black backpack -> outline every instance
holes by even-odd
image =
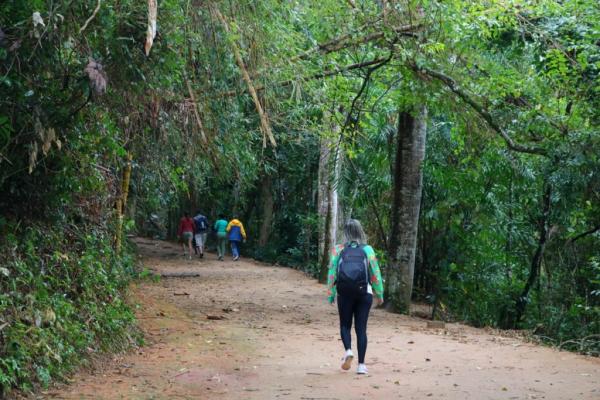
[[[207,219],[205,216],[198,214],[194,219],[195,224],[197,233],[198,232],[204,232],[208,229]]]
[[[345,295],[349,296],[366,294],[369,281],[369,264],[367,256],[364,250],[364,245],[359,245],[355,247],[349,243],[346,244],[339,257],[337,268],[337,281],[336,279],[337,292],[341,295]]]

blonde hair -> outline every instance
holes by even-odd
[[[362,245],[366,244],[367,238],[365,234],[361,224],[358,220],[354,219],[348,219],[344,226],[344,235],[346,243],[355,242]]]

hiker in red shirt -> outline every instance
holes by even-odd
[[[192,248],[193,250],[192,241],[195,230],[195,224],[189,213],[186,211],[180,221],[177,235],[182,245],[183,253],[184,257],[186,255],[186,251],[185,247],[187,242],[189,253],[188,257],[191,261],[192,255]]]

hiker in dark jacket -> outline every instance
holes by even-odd
[[[207,217],[203,215],[200,211],[197,211],[194,218],[195,228],[195,233],[194,237],[195,243],[195,247],[200,258],[203,258],[204,253],[204,249],[207,239],[209,226]]]

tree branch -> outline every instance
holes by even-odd
[[[341,148],[341,143],[345,136],[346,131],[352,119],[352,115],[358,100],[364,92],[370,80],[372,73],[386,64],[392,59],[394,53],[391,53],[387,58],[383,59],[376,65],[368,69],[360,88],[353,100],[346,116],[344,124],[340,131],[340,135],[338,140],[337,151]],[[363,178],[360,172],[351,158],[348,158],[349,163],[359,180],[359,182],[365,190],[365,194],[377,222],[377,226],[380,234],[380,239],[388,252],[389,248],[389,245],[378,210],[375,200],[371,197],[368,185]]]
[[[91,16],[86,20],[84,24],[79,30],[79,34],[80,34],[86,29],[88,25],[95,17],[99,11],[99,10],[101,6],[102,0],[98,0],[96,7],[93,12]]]
[[[354,38],[352,33],[349,33],[320,44],[300,54],[293,57],[289,60],[291,62],[308,59],[308,57],[314,53],[326,54],[354,46],[378,40],[384,37],[386,33],[379,31],[381,32],[375,32],[362,37]],[[416,31],[422,26],[419,24],[412,24],[399,27],[393,28],[394,32],[399,36],[405,36],[416,37]]]
[[[432,70],[426,67],[419,67],[413,62],[408,62],[408,66],[414,71],[419,74],[423,74],[436,79],[443,83],[446,87],[466,103],[478,114],[483,118],[492,129],[501,136],[506,143],[509,149],[519,152],[545,156],[548,156],[547,150],[540,147],[530,147],[515,142],[509,135],[494,119],[487,109],[472,98],[467,92],[460,88],[456,81],[452,78],[438,71]]]
[[[385,63],[389,58],[379,58],[372,60],[353,64],[332,70],[319,73],[313,75],[301,80],[307,80],[320,79],[352,70],[357,69],[363,68]],[[298,80],[288,80],[273,84],[273,87],[286,87],[291,85]],[[229,97],[236,96],[241,93],[235,90],[231,90],[217,95],[217,97]],[[255,86],[255,90],[258,92],[266,89],[265,85]]]
[[[580,239],[584,237],[595,233],[600,230],[600,224],[584,232],[579,234],[574,237],[567,240],[567,243],[574,243],[575,241]]]

